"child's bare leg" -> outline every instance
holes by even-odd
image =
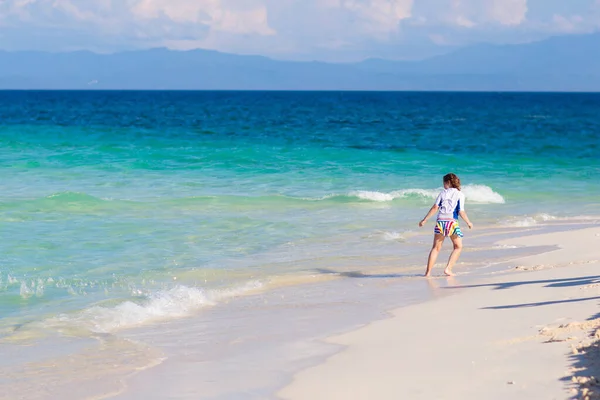
[[[445,237],[441,234],[434,234],[433,244],[431,250],[429,254],[427,268],[425,275],[425,277],[429,277],[431,275],[431,271],[436,261],[443,244]]]
[[[452,269],[460,256],[462,249],[462,238],[454,234],[451,238],[453,245],[453,250],[449,258],[448,263],[444,271],[447,276],[454,276]]]

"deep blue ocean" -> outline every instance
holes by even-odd
[[[50,92],[0,92],[0,233],[0,335],[8,336],[23,323],[58,321],[101,332],[145,324],[158,318],[183,316],[193,310],[261,287],[279,276],[310,274],[321,263],[340,264],[349,257],[395,255],[414,268],[415,251],[408,240],[442,186],[442,175],[452,171],[461,177],[469,214],[477,229],[523,228],[553,220],[600,215],[600,94],[309,92]]]

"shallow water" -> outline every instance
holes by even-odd
[[[477,237],[505,229],[517,234],[533,227],[599,215],[599,159],[600,95],[560,94],[185,92],[0,92],[0,166],[3,178],[0,199],[0,316],[0,336],[4,343],[34,342],[67,335],[85,338],[106,334],[117,334],[191,316],[246,296],[275,291],[298,284],[321,285],[336,272],[414,275],[421,272],[433,224],[421,230],[416,226],[439,191],[443,174],[453,171],[462,178],[468,211],[478,230],[466,233],[466,244],[473,249],[493,245]],[[479,259],[467,251],[461,259],[468,273],[496,257],[490,249]],[[394,304],[412,301],[408,294]],[[427,297],[420,290],[415,298]]]

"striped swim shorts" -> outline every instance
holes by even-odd
[[[434,234],[441,234],[447,237],[455,235],[462,238],[463,234],[460,228],[458,221],[454,220],[437,220],[434,230]]]

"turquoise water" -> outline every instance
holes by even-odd
[[[261,287],[275,276],[312,273],[322,262],[343,264],[348,257],[394,255],[412,265],[417,254],[408,240],[440,189],[442,175],[451,171],[462,177],[470,218],[479,226],[529,226],[553,219],[599,215],[600,94],[357,93],[214,92],[0,92],[0,167],[3,173],[0,200],[0,312],[7,327],[50,320],[103,332],[148,323],[158,317],[180,316],[204,304],[211,304]]]

